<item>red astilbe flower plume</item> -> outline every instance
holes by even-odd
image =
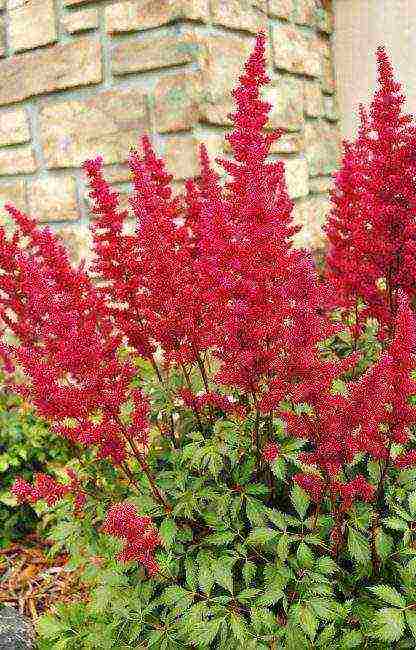
[[[95,269],[102,279],[106,280],[106,300],[114,306],[118,324],[138,352],[150,358],[156,343],[161,345],[168,361],[173,359],[180,362],[194,360],[198,351],[206,349],[207,332],[202,326],[200,313],[204,303],[200,298],[198,278],[194,266],[193,242],[189,228],[184,224],[182,198],[173,196],[171,185],[172,176],[166,172],[163,161],[156,157],[148,138],[144,137],[142,141],[143,154],[133,150],[130,155],[129,162],[133,183],[133,191],[130,202],[137,221],[134,234],[128,235],[122,231],[128,213],[119,211],[117,194],[112,192],[102,175],[100,158],[85,164],[95,204],[94,211],[100,216],[93,228],[94,245],[97,258]]]
[[[76,513],[80,512],[86,500],[86,496],[80,486],[79,480],[74,471],[68,468],[67,472],[70,482],[65,484],[58,482],[52,477],[42,473],[37,473],[33,485],[19,477],[15,481],[11,489],[11,493],[16,497],[19,503],[35,503],[40,500],[45,500],[49,507],[53,506],[69,494],[74,495],[74,509]]]
[[[325,479],[317,478],[322,489],[327,488],[341,499],[341,507],[345,509],[357,499],[371,500],[375,490],[361,476],[343,483],[339,478],[340,472],[362,452],[377,460],[390,463],[392,443],[399,443],[406,448],[409,444],[410,426],[416,423],[416,411],[408,399],[416,392],[416,383],[411,376],[411,371],[415,368],[416,360],[415,352],[416,336],[415,320],[406,296],[398,292],[398,309],[395,322],[395,336],[378,361],[365,372],[358,380],[349,382],[344,395],[332,395],[324,390],[309,415],[287,415],[288,432],[308,441],[313,450],[302,453],[299,460],[318,469]],[[407,450],[393,461],[399,467],[411,466],[416,460],[415,450]],[[317,493],[317,481],[298,475],[295,480],[314,497]]]
[[[315,375],[319,364],[315,350],[316,343],[332,331],[320,311],[324,296],[320,288],[310,255],[305,250],[295,250],[292,246],[292,238],[297,229],[292,220],[293,203],[286,192],[283,162],[267,162],[270,146],[281,133],[264,133],[270,106],[260,98],[261,89],[267,82],[265,56],[265,36],[261,34],[240,78],[240,85],[233,93],[236,103],[236,112],[231,116],[235,128],[227,137],[233,152],[233,161],[220,161],[229,175],[229,181],[224,189],[220,187],[216,175],[209,169],[206,152],[202,149],[202,170],[199,195],[192,203],[192,220],[197,222],[197,265],[203,278],[204,291],[209,295],[214,341],[218,356],[223,363],[217,379],[222,383],[239,387],[254,393],[266,387],[271,391],[266,409],[274,405],[295,387],[299,394],[303,376]]]
[[[111,459],[115,463],[120,463],[126,456],[126,442],[123,427],[119,418],[121,405],[133,398],[142,421],[143,411],[142,402],[144,398],[129,388],[135,369],[130,363],[119,359],[118,350],[122,342],[121,334],[115,331],[111,316],[101,296],[82,267],[72,268],[66,251],[49,228],[39,229],[34,222],[15,208],[8,206],[8,210],[16,225],[16,232],[10,243],[0,228],[0,238],[0,316],[20,341],[13,354],[24,371],[31,385],[14,387],[36,407],[38,413],[49,421],[57,432],[73,442],[97,447],[99,457]],[[8,257],[12,253],[13,263]]]
[[[108,512],[102,528],[103,532],[123,540],[124,544],[123,550],[118,554],[117,558],[123,563],[132,561],[136,561],[143,565],[150,576],[155,575],[159,570],[159,566],[153,556],[155,549],[161,545],[161,539],[157,530],[153,525],[150,517],[143,517],[139,516],[134,506],[129,503],[121,503],[113,505]]]
[[[384,49],[380,47],[377,51],[378,69],[378,87],[371,104],[369,115],[361,108],[361,125],[357,141],[344,144],[344,156],[341,168],[335,177],[335,187],[331,194],[332,208],[326,228],[329,241],[327,261],[327,275],[344,307],[355,309],[360,298],[365,303],[365,309],[360,315],[361,320],[368,316],[379,319],[381,336],[390,335],[397,307],[397,292],[402,289],[412,299],[416,294],[416,223],[415,219],[416,201],[416,130],[411,116],[402,113],[404,99],[400,84],[395,80],[392,67]]]

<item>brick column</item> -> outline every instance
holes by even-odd
[[[297,220],[308,225],[300,242],[316,247],[321,243],[319,226],[328,208],[327,193],[330,174],[336,166],[339,152],[338,121],[331,45],[332,23],[331,8],[320,0],[89,0],[0,0],[0,201],[9,200],[58,229],[71,242],[78,257],[85,249],[90,212],[81,164],[86,158],[101,154],[105,160],[107,177],[125,195],[129,177],[125,164],[126,155],[142,133],[152,133],[158,151],[164,155],[179,187],[186,176],[198,174],[197,145],[203,140],[212,155],[227,155],[223,137],[229,125],[228,114],[232,106],[230,94],[253,42],[255,33],[264,28],[269,36],[269,71],[272,81],[266,96],[274,104],[269,126],[284,128],[285,134],[274,147],[273,156],[286,160],[288,191],[296,201]]]

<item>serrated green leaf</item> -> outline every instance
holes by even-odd
[[[277,544],[276,549],[277,554],[279,558],[282,562],[286,560],[289,554],[290,544],[290,540],[287,534],[282,534]]]
[[[362,563],[368,562],[370,560],[371,554],[369,541],[360,533],[355,529],[350,526],[348,530],[348,549],[351,556],[355,561]]]
[[[235,613],[231,613],[230,618],[230,625],[234,636],[236,640],[242,643],[247,639],[248,635],[247,626],[244,620],[241,616],[236,615]]]
[[[331,557],[327,556],[323,556],[317,560],[316,565],[316,569],[321,573],[325,575],[330,575],[340,570],[335,561]]]
[[[297,558],[299,565],[303,568],[310,568],[313,566],[315,559],[314,555],[310,548],[302,541],[298,548],[297,553]]]
[[[276,540],[279,534],[277,530],[265,527],[260,528],[255,528],[249,535],[247,539],[247,543],[255,546],[265,544],[270,542]]]
[[[237,599],[241,602],[245,602],[251,600],[257,596],[260,592],[260,590],[259,589],[251,588],[247,588],[242,591],[237,595]]]
[[[389,585],[377,585],[369,588],[379,599],[387,603],[397,607],[402,608],[406,607],[406,602],[403,596],[394,588]]]
[[[285,595],[283,591],[277,587],[274,588],[266,589],[264,593],[258,597],[255,604],[261,607],[272,605],[278,602],[283,599]]]
[[[200,589],[209,596],[215,581],[213,573],[213,565],[214,561],[208,556],[201,551],[198,555],[197,560],[199,568],[198,575],[198,581]]]
[[[375,545],[376,551],[379,557],[384,560],[389,557],[392,552],[394,544],[393,538],[388,534],[380,527],[377,531],[375,538]]]
[[[363,638],[362,634],[356,630],[352,630],[344,633],[340,640],[340,650],[348,650],[351,648],[362,647]]]
[[[313,642],[314,637],[315,637],[318,625],[318,621],[314,612],[312,608],[308,604],[304,604],[300,606],[299,617],[299,622],[302,629],[308,636]]]
[[[291,490],[290,497],[293,505],[300,518],[304,519],[310,503],[310,499],[306,492],[295,482]]]
[[[246,561],[243,567],[242,572],[243,578],[246,585],[249,585],[255,577],[257,568],[255,563],[250,561]]]
[[[406,622],[409,627],[414,638],[416,639],[416,612],[413,610],[407,610],[405,614]]]
[[[413,518],[416,518],[416,491],[414,491],[409,495],[408,500],[410,512]]]
[[[214,565],[214,575],[215,581],[231,593],[233,593],[233,585],[232,568],[227,564],[220,558]]]
[[[399,531],[406,531],[408,528],[407,522],[403,520],[398,517],[390,517],[383,519],[383,523],[389,528]]]
[[[163,541],[165,547],[168,549],[173,545],[173,542],[177,533],[177,527],[173,519],[164,519],[160,526],[160,534]]]
[[[225,531],[223,532],[218,532],[207,536],[203,540],[205,544],[210,544],[218,546],[225,546],[231,542],[232,542],[236,535],[236,534],[229,531]]]
[[[197,562],[195,558],[187,557],[184,562],[186,579],[186,584],[191,591],[196,591],[198,584],[198,566]]]
[[[391,642],[399,640],[403,634],[405,626],[405,618],[403,612],[395,608],[385,608],[376,612],[375,617],[374,629],[372,635],[379,639],[387,642]]]

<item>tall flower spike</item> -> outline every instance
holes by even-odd
[[[281,134],[265,132],[270,105],[261,99],[261,89],[267,83],[264,34],[260,34],[237,88],[233,93],[237,109],[231,116],[235,128],[227,137],[232,149],[233,160],[219,160],[229,176],[224,191],[218,192],[211,175],[207,171],[206,158],[203,151],[202,167],[209,190],[201,210],[202,230],[204,234],[200,243],[201,257],[199,262],[211,284],[209,292],[213,325],[213,342],[222,365],[218,378],[220,382],[248,390],[252,393],[269,391],[267,409],[271,408],[295,388],[300,393],[299,382],[320,364],[315,351],[316,343],[328,333],[328,324],[318,311],[322,296],[309,253],[292,248],[292,238],[297,230],[292,218],[293,204],[287,193],[283,162],[267,162],[271,144]]]
[[[401,289],[412,299],[416,294],[416,222],[414,217],[416,208],[416,129],[410,116],[402,113],[404,99],[399,82],[395,81],[392,67],[384,49],[380,47],[377,51],[378,71],[378,87],[371,104],[368,116],[362,109],[360,131],[355,143],[344,145],[344,156],[341,168],[335,177],[335,187],[331,194],[332,208],[326,229],[329,241],[327,261],[327,277],[340,294],[345,309],[355,309],[361,300],[366,307],[360,314],[362,320],[369,316],[379,319],[381,337],[391,336],[397,306],[397,294]]]

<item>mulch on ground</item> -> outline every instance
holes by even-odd
[[[51,545],[34,535],[30,535],[22,542],[14,544],[4,549],[0,549],[0,603],[11,605],[27,616],[34,622],[42,614],[53,609],[55,603],[68,603],[76,601],[87,600],[87,592],[80,580],[79,571],[72,571],[67,568],[69,557],[63,553],[52,558],[47,556]]]

